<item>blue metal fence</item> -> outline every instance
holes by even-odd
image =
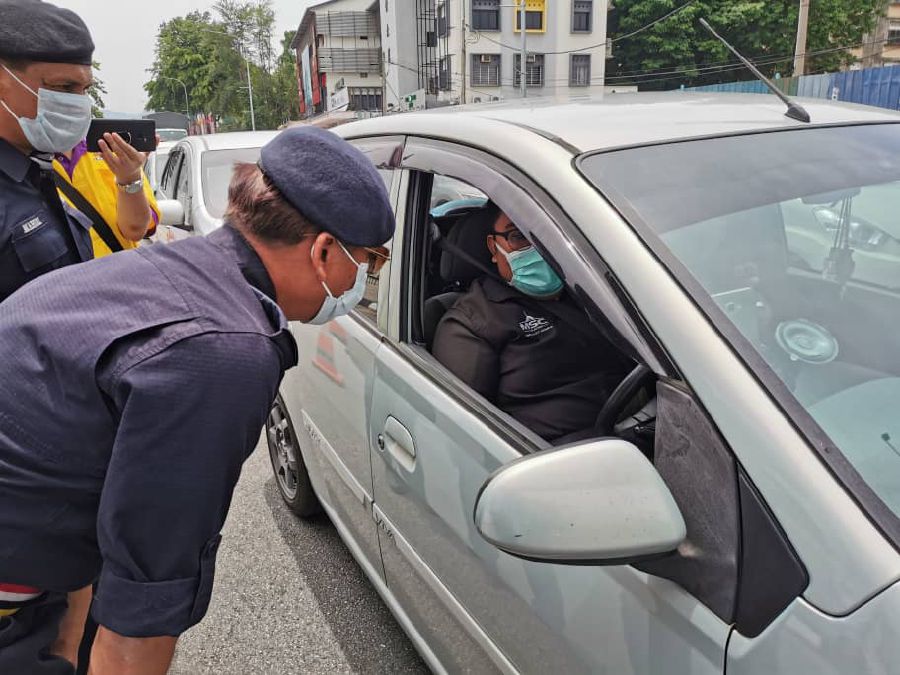
[[[896,66],[883,67],[825,74],[783,78],[776,80],[776,85],[790,95],[843,101],[863,104],[896,110],[900,110],[900,67]],[[690,88],[686,90],[693,91],[733,92],[742,93],[767,93],[768,91],[761,81],[752,80]]]

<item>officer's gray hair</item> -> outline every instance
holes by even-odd
[[[228,193],[228,206],[224,217],[227,222],[264,243],[294,245],[310,234],[317,234],[320,230],[313,225],[283,197],[281,193],[262,172],[256,164],[238,163],[235,167]]]

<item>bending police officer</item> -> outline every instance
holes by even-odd
[[[238,165],[231,183],[225,225],[215,233],[166,246],[144,247],[66,269],[34,281],[0,305],[0,360],[6,367],[0,399],[0,581],[35,593],[15,614],[0,619],[0,672],[72,673],[67,627],[85,624],[67,612],[67,599],[100,577],[91,613],[100,626],[91,655],[91,673],[165,673],[180,634],[201,620],[209,605],[220,533],[243,462],[255,446],[284,371],[297,363],[297,352],[286,321],[323,323],[349,311],[363,296],[367,274],[387,257],[381,245],[392,236],[395,223],[383,182],[367,157],[328,131],[303,126],[285,131],[263,148],[259,165]],[[41,658],[47,650],[64,657]]]

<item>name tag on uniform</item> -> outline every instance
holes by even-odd
[[[22,225],[22,230],[23,234],[27,234],[42,226],[44,223],[38,215]]]

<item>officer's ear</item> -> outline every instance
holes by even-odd
[[[329,258],[333,254],[337,244],[336,240],[333,236],[326,232],[320,232],[313,240],[311,248],[311,262],[315,276],[321,282],[325,282],[327,278],[327,265]]]

